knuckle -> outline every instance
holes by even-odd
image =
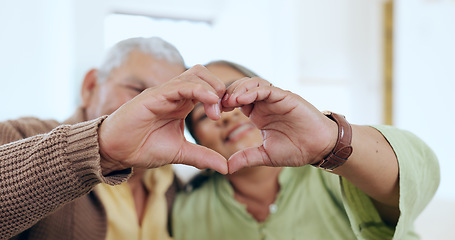
[[[198,72],[199,71],[204,71],[202,70],[206,69],[203,65],[199,64],[194,65],[191,69],[193,69]]]

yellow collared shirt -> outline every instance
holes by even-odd
[[[127,182],[119,185],[113,186],[105,184],[100,184],[94,189],[100,198],[106,210],[108,222],[106,240],[117,240],[134,239],[141,240],[145,239],[150,240],[160,240],[173,239],[168,235],[167,224],[167,202],[165,196],[166,191],[172,183],[173,179],[173,172],[171,164],[161,167],[147,170],[143,179],[144,184],[149,193],[146,204],[145,211],[143,218],[142,225],[139,224],[137,216],[132,192]]]

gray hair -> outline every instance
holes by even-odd
[[[180,64],[184,67],[184,62],[183,58],[177,49],[173,45],[158,37],[142,38],[144,37],[139,37],[135,38],[130,38],[119,42],[110,49],[101,65],[98,70],[98,81],[102,82],[107,78],[113,69],[122,65],[127,59],[130,53],[136,50],[142,53],[150,55],[158,59],[163,59],[173,64]]]

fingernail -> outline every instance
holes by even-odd
[[[221,113],[222,109],[221,98],[218,102],[218,116],[221,117]]]
[[[229,97],[229,95],[230,94],[226,93],[223,98],[223,101],[227,101]]]
[[[220,117],[221,117],[220,103],[220,99],[218,102],[218,103],[213,105],[214,110],[217,116]]]
[[[218,98],[220,97],[216,94],[212,92],[210,92],[208,93],[216,97],[217,98]]]

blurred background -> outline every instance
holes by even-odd
[[[98,65],[106,49],[122,39],[140,36],[159,36],[175,45],[181,52],[188,66],[218,59],[227,59],[247,66],[277,86],[297,93],[322,110],[330,110],[344,114],[352,124],[390,124],[413,132],[427,142],[439,158],[441,169],[441,184],[436,196],[417,221],[416,227],[423,239],[455,239],[455,232],[449,228],[455,223],[455,175],[451,172],[455,167],[451,151],[455,148],[455,113],[450,107],[455,101],[455,0],[317,0],[128,0],[0,0],[0,121],[25,116],[33,116],[63,120],[72,114],[79,101],[79,86],[87,70]],[[185,178],[189,168],[179,168],[179,172]]]

